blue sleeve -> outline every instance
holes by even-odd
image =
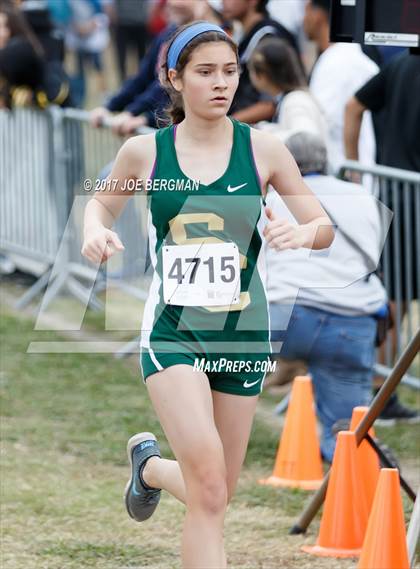
[[[123,85],[118,93],[109,100],[106,106],[110,111],[123,111],[129,103],[133,101],[137,94],[141,93],[147,85],[155,79],[155,72],[153,63],[157,63],[153,59],[152,47],[145,56],[142,61],[139,72],[133,77],[127,80]]]
[[[142,60],[137,75],[127,80],[123,85],[119,92],[109,100],[106,106],[109,111],[118,111],[127,110],[133,112],[126,107],[134,102],[137,96],[143,94],[147,87],[156,80],[156,69],[160,50],[162,45],[167,38],[167,34],[165,29],[156,39],[152,44]]]
[[[135,98],[130,104],[126,106],[126,111],[127,111],[136,116],[148,111],[160,111],[168,104],[168,97],[165,91],[156,78],[153,83],[142,93]]]

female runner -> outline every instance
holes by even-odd
[[[156,439],[152,433],[140,433],[130,438],[127,449],[132,470],[125,494],[127,513],[138,522],[152,516],[164,488],[187,506],[182,538],[182,562],[184,568],[222,569],[227,567],[223,538],[224,515],[236,485],[247,447],[252,422],[270,351],[268,313],[264,287],[262,240],[279,250],[302,247],[321,249],[330,246],[334,235],[329,218],[301,178],[297,166],[283,144],[268,133],[257,131],[226,116],[238,85],[239,69],[236,45],[222,29],[207,22],[197,22],[179,29],[168,44],[162,63],[162,81],[170,96],[172,125],[155,133],[131,138],[121,147],[109,179],[118,180],[118,191],[100,192],[88,202],[85,214],[83,254],[93,262],[103,262],[124,246],[111,228],[129,197],[123,189],[128,179],[149,180],[149,242],[154,275],[143,318],[140,363],[150,397],[176,460],[162,459]],[[292,224],[274,217],[263,203],[268,183],[283,197],[298,223]]]

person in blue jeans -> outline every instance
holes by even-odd
[[[340,419],[349,419],[355,406],[369,404],[372,396],[372,382],[378,317],[386,310],[386,292],[375,272],[383,244],[378,202],[361,186],[325,175],[327,166],[327,153],[323,141],[314,134],[300,132],[289,137],[286,143],[308,185],[315,194],[336,226],[335,240],[329,250],[308,253],[298,250],[278,251],[267,248],[267,286],[270,309],[272,352],[287,360],[305,360],[312,378],[318,417],[322,426],[321,449],[323,459],[332,461],[335,445],[335,436],[332,430],[334,423]],[[283,201],[270,192],[266,202],[278,217],[290,220],[290,214]]]

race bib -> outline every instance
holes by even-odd
[[[203,244],[162,246],[163,276],[163,286],[164,300],[166,304],[185,306],[218,306],[236,304],[240,301],[240,268],[239,251],[236,243],[201,243]]]

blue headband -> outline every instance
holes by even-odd
[[[184,48],[197,36],[206,32],[218,32],[224,35],[227,35],[225,31],[219,26],[206,22],[194,24],[187,28],[177,36],[168,50],[167,59],[167,65],[168,69],[175,69],[180,55]]]

